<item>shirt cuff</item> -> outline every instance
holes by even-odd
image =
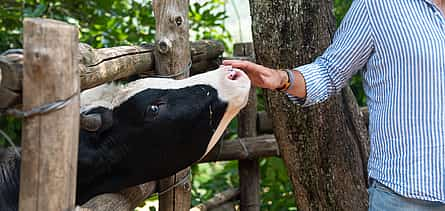
[[[300,98],[292,95],[288,93],[286,93],[286,94],[290,101],[294,103],[295,104],[300,105],[304,105],[306,101],[306,99],[304,98]]]
[[[304,99],[291,95],[287,93],[289,99],[296,104],[304,106],[309,106],[318,103],[322,102],[328,98],[328,94],[327,89],[328,85],[325,79],[321,73],[323,72],[323,67],[317,63],[317,60],[316,62],[298,67],[293,69],[294,70],[299,71],[302,75],[305,81],[306,85],[306,96]]]

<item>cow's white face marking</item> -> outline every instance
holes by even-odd
[[[179,80],[155,78],[149,78],[137,80],[124,85],[115,83],[102,85],[92,89],[82,92],[81,99],[81,112],[88,110],[91,108],[100,106],[112,109],[118,106],[133,96],[146,89],[178,89],[200,84],[205,85],[209,85],[217,90],[219,99],[228,103],[227,109],[210,141],[205,154],[207,154],[216,144],[230,122],[247,103],[251,84],[249,79],[245,73],[239,70],[228,71],[224,67],[216,70],[194,76],[190,78]],[[233,77],[233,71],[236,71],[238,77]]]

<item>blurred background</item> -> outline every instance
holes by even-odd
[[[22,48],[22,21],[24,17],[43,17],[61,20],[80,27],[80,41],[88,44],[95,48],[108,47],[123,45],[137,45],[154,42],[155,32],[155,21],[150,0],[0,0],[0,53],[8,49],[17,48]],[[222,41],[226,49],[226,55],[231,55],[233,44],[239,42],[252,42],[249,0],[190,0],[190,40],[212,39]],[[260,160],[261,174],[261,196],[262,210],[296,210],[292,189],[284,164],[280,158],[268,158]],[[193,177],[192,198],[193,196],[192,206],[210,199],[214,194],[239,185],[237,161],[198,164],[192,167]],[[21,122],[11,117],[0,117],[0,128],[8,134],[16,144],[20,145]],[[339,24],[349,7],[352,0],[334,0],[334,13]],[[359,103],[363,107],[366,103],[361,83],[361,76],[355,76],[351,81],[351,85]],[[156,210],[156,196],[149,199],[136,210]],[[228,138],[232,139],[236,138],[236,120],[230,126],[230,133]],[[264,110],[262,92],[258,89],[259,101],[258,110]],[[0,148],[9,146],[2,136],[0,139]]]

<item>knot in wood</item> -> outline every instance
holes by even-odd
[[[177,16],[174,18],[174,22],[175,22],[177,26],[181,26],[182,25],[184,21],[182,16]]]
[[[183,186],[184,190],[188,192],[191,191],[191,186],[190,181],[188,181],[184,183]]]
[[[50,57],[48,53],[45,49],[35,49],[31,50],[32,52],[32,56],[35,61],[47,61],[51,58]]]
[[[159,52],[162,54],[167,54],[169,52],[172,47],[172,42],[170,40],[166,38],[162,38],[158,43],[157,47]]]

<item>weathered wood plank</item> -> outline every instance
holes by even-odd
[[[24,65],[25,72],[24,76],[23,105],[25,110],[71,97],[73,94],[77,94],[67,106],[57,111],[24,119],[22,139],[22,149],[19,210],[24,211],[38,211],[42,210],[53,211],[67,210],[74,208],[75,199],[79,126],[80,91],[79,74],[77,70],[78,38],[78,30],[74,26],[61,22],[45,19],[24,19],[24,55],[26,59]]]
[[[20,93],[22,88],[23,70],[23,54],[8,54],[10,55],[0,56],[0,70],[1,74],[0,79],[0,108],[5,108],[11,105],[15,105],[21,102],[21,95]]]
[[[112,210],[121,211],[130,211],[139,205],[147,198],[156,191],[156,182],[150,182],[137,186],[129,188],[118,193],[113,193],[100,195],[95,197],[80,207],[85,211],[108,211]]]
[[[12,107],[12,105],[16,105],[20,103],[21,101],[21,95],[18,93],[5,88],[1,88],[0,86],[0,100],[1,98],[0,104],[0,108]]]
[[[123,46],[110,48],[94,49],[85,44],[79,44],[79,60],[78,71],[80,71],[81,85],[82,90],[94,87],[101,84],[133,75],[138,74],[146,76],[159,74],[154,71],[154,45],[138,46]],[[6,108],[14,106],[22,102],[20,99],[22,87],[22,68],[20,64],[24,60],[17,54],[8,56],[8,61],[0,60],[0,67],[2,70],[2,79],[0,82],[0,93],[11,93],[0,95],[0,108]],[[191,48],[190,53],[192,57],[192,74],[200,73],[217,68],[221,62],[220,58],[224,50],[223,45],[217,41],[207,40],[190,42]]]
[[[257,114],[257,133],[260,134],[272,134],[273,132],[273,124],[272,120],[268,115],[266,111],[259,111]]]
[[[231,141],[225,141],[221,144],[219,144],[212,149],[207,156],[200,161],[202,163],[206,162],[223,161],[235,160],[252,159],[256,159],[264,157],[279,156],[279,150],[274,135],[264,135],[260,136],[247,138],[236,139]]]
[[[207,211],[220,206],[229,201],[234,199],[239,196],[240,192],[241,191],[237,188],[232,188],[220,193],[215,194],[215,196],[207,201],[207,202],[200,204],[189,210],[191,211]]]
[[[221,205],[217,207],[211,209],[208,211],[235,211],[240,210],[237,207],[237,202],[235,201],[230,201],[232,202],[228,202]]]
[[[0,56],[0,68],[2,71],[2,79],[0,79],[0,86],[11,90],[21,90],[22,88],[23,72],[23,54],[14,53],[13,54],[9,54],[5,56]]]
[[[203,73],[209,70],[209,69],[205,67],[212,67],[216,68],[222,63],[220,58],[224,51],[224,47],[221,43],[217,42],[218,45],[212,43],[213,41],[203,40],[205,41],[198,41],[201,45],[191,45],[192,58],[193,66],[192,64],[191,75]]]
[[[79,46],[81,54],[80,63],[79,67],[81,71],[81,88],[86,89],[91,88],[104,83],[133,75],[151,71],[154,65],[152,48],[147,48],[136,46],[125,46],[109,48],[99,49],[96,50],[87,45],[83,44]]]
[[[239,165],[238,169],[239,173],[241,194],[240,195],[240,211],[260,211],[260,179],[259,162],[255,159],[244,159],[239,161]],[[257,134],[257,106],[256,108],[257,103],[256,88],[252,87],[250,92],[249,99],[247,106],[242,110],[238,116],[238,135],[240,138],[247,137],[255,137]],[[254,49],[252,43],[239,43],[234,45],[234,56],[254,58]]]
[[[156,72],[163,75],[177,75],[178,79],[189,77],[189,72],[184,72],[191,61],[189,38],[188,12],[189,0],[153,0],[153,9],[156,20],[156,37],[155,64]],[[190,181],[186,181],[186,185],[180,185],[173,189],[159,196],[159,209],[162,211],[185,211],[190,209],[191,205],[191,188]],[[175,175],[169,178],[164,179],[159,182],[160,190],[164,190],[181,181],[185,177],[189,175],[191,170],[188,168],[179,172]]]

